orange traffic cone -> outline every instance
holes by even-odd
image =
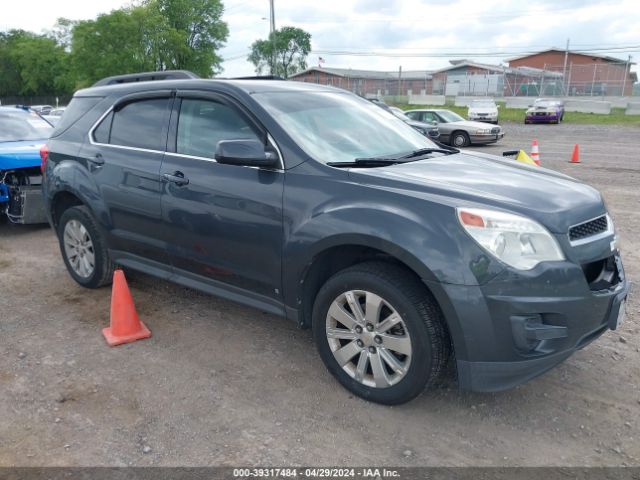
[[[532,142],[531,152],[530,156],[533,161],[534,161],[536,165],[540,166],[541,165],[539,152],[539,147],[537,138],[534,138]]]
[[[123,271],[119,269],[114,271],[112,291],[112,296],[110,318],[110,327],[104,328],[102,332],[107,342],[111,346],[115,346],[150,337],[151,333],[147,327],[139,320]]]
[[[572,157],[569,163],[580,163],[579,154],[579,145],[575,143],[572,155]]]

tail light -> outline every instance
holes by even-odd
[[[41,173],[44,175],[49,152],[47,144],[45,144],[40,148],[39,155],[40,153],[41,163]]]

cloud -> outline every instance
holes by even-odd
[[[323,0],[319,2],[302,2],[298,0],[275,0],[277,26],[298,26],[312,33],[312,46],[314,50],[384,51],[389,56],[321,55],[329,66],[396,71],[401,64],[404,69],[434,69],[448,65],[448,58],[461,58],[457,53],[466,53],[465,57],[474,58],[473,53],[494,53],[491,57],[477,55],[477,60],[495,64],[520,52],[541,50],[552,47],[564,48],[568,37],[575,49],[596,49],[603,46],[640,44],[637,33],[640,16],[637,0],[540,0],[533,2],[526,0],[428,0]],[[269,4],[263,0],[223,0],[225,7],[224,19],[229,23],[230,35],[226,46],[221,53],[226,60],[224,76],[251,75],[254,67],[245,60],[252,42],[269,34]],[[52,27],[57,17],[63,16],[75,19],[89,18],[129,4],[132,0],[93,0],[87,3],[70,0],[22,0],[3,10],[0,20],[0,29],[21,28],[38,32]],[[391,56],[393,53],[430,52],[444,56],[437,58]],[[629,53],[640,58],[640,48],[609,54],[625,60]],[[318,53],[309,56],[309,63],[316,64]]]

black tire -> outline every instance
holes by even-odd
[[[450,342],[439,307],[431,294],[420,280],[411,272],[400,266],[382,262],[367,262],[342,270],[333,276],[325,283],[316,296],[313,311],[313,334],[320,356],[330,372],[346,389],[363,398],[378,403],[392,405],[404,403],[416,397],[439,378],[447,363],[450,352]],[[403,321],[410,339],[412,351],[411,358],[407,371],[398,383],[382,388],[364,385],[349,374],[342,368],[334,356],[327,338],[326,325],[329,308],[340,295],[351,290],[365,290],[381,297],[393,306]]]
[[[456,131],[451,134],[450,141],[451,146],[458,148],[466,147],[470,145],[470,140],[469,136],[466,132],[462,131]]]
[[[58,237],[62,256],[68,271],[72,278],[80,285],[87,288],[97,288],[111,283],[114,269],[114,265],[109,256],[105,241],[89,209],[85,206],[74,206],[64,211],[60,219],[57,230]],[[88,277],[83,277],[78,274],[71,265],[66,253],[64,243],[64,233],[66,225],[73,220],[79,222],[87,231],[93,245],[94,263],[94,267],[92,272]]]

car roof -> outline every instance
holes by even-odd
[[[0,106],[0,112],[21,112],[26,114],[30,114],[32,112],[27,108],[29,107],[13,106]]]
[[[290,92],[294,91],[309,92],[329,92],[350,93],[342,89],[310,83],[293,81],[279,80],[233,79],[181,79],[177,80],[160,80],[125,83],[103,86],[90,87],[77,92],[75,96],[105,96],[113,94],[125,95],[141,91],[164,90],[206,90],[214,86],[224,85],[238,91],[250,94],[270,92]]]

